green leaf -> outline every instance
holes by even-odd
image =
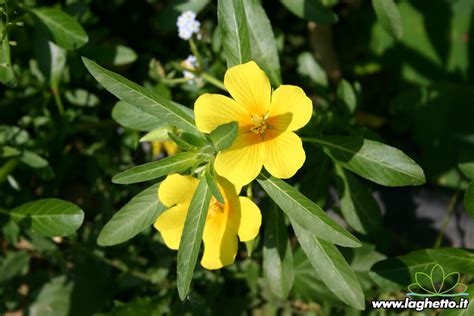
[[[319,63],[318,63],[310,52],[302,52],[298,57],[298,73],[304,76],[308,77],[315,83],[324,87],[328,87],[328,80],[326,72]]]
[[[428,255],[436,261],[440,265],[444,268],[453,271],[463,273],[474,274],[474,252],[461,249],[451,248],[439,248],[435,249],[427,249]]]
[[[197,260],[201,243],[205,223],[209,207],[211,192],[209,187],[205,179],[202,177],[194,194],[189,207],[184,225],[177,257],[177,285],[179,296],[183,301],[188,295],[193,274]]]
[[[369,191],[358,181],[356,177],[345,171],[336,164],[336,174],[339,178],[340,182],[338,186],[340,201],[340,207],[341,211],[349,225],[358,232],[364,234],[377,232],[382,225],[382,219],[380,207],[375,199]]]
[[[262,172],[257,181],[278,206],[285,212],[292,221],[300,226],[304,229],[313,233],[318,237],[339,245],[349,247],[357,247],[361,245],[358,239],[349,233],[332,219],[316,204],[292,187],[283,181]]]
[[[28,253],[24,251],[20,251],[16,252],[8,252],[4,259],[1,263],[0,268],[0,284],[4,283],[9,280],[13,278],[21,272],[25,266],[27,266],[30,260],[30,257]]]
[[[473,217],[474,217],[474,182],[471,182],[468,187],[465,193],[464,198],[464,206],[467,212]]]
[[[10,87],[16,86],[16,79],[12,68],[10,50],[9,39],[7,34],[3,40],[0,38],[1,43],[0,52],[0,82]],[[0,20],[0,35],[3,34],[5,26],[4,27],[3,16]]]
[[[172,129],[171,127],[167,126],[163,126],[158,128],[157,128],[147,133],[147,134],[140,138],[139,142],[165,141],[170,139],[168,135],[168,134]]]
[[[400,13],[394,1],[392,0],[372,0],[372,4],[375,10],[378,19],[381,24],[382,28],[393,37],[396,39],[401,39],[403,32],[401,18]]]
[[[391,290],[402,289],[415,282],[416,273],[423,273],[430,274],[435,264],[439,264],[444,270],[446,274],[454,272],[474,274],[474,252],[461,249],[447,248],[439,248],[437,249],[426,249],[412,252],[406,255],[390,258],[376,263],[371,269],[371,276],[380,287],[385,290]]]
[[[79,89],[75,89],[67,90],[64,95],[67,101],[72,104],[76,106],[85,107],[92,107],[97,106],[100,102],[99,98],[94,94],[84,89],[77,88]]]
[[[224,198],[221,193],[216,180],[215,176],[213,172],[213,167],[211,163],[209,163],[206,167],[206,171],[204,174],[207,184],[209,187],[213,196],[222,204],[226,203],[225,202]]]
[[[97,243],[101,246],[112,246],[126,241],[132,238],[151,225],[155,222],[160,213],[164,211],[167,208],[159,201],[157,193],[159,186],[159,182],[149,187],[135,196],[117,212],[113,216],[102,229],[98,237]]]
[[[29,308],[29,316],[45,316],[70,315],[70,308],[72,304],[71,300],[74,287],[74,283],[66,278],[66,276],[60,276],[52,279],[42,287],[36,299]]]
[[[21,161],[22,162],[32,168],[43,168],[49,166],[48,161],[43,158],[35,153],[27,150],[24,150],[20,159]]]
[[[42,199],[26,203],[11,210],[10,214],[11,218],[21,225],[31,229],[39,234],[50,237],[57,236],[65,236],[70,234],[77,230],[82,224],[84,217],[84,213],[79,207],[72,203],[63,200],[52,198]]]
[[[244,8],[242,0],[219,0],[217,10],[219,27],[222,41],[224,54],[226,58],[228,67],[230,67],[245,63],[251,59],[251,52],[249,34]]]
[[[174,103],[151,91],[123,77],[100,66],[87,58],[83,57],[83,61],[86,67],[95,79],[111,93],[121,100],[126,102],[153,116],[161,121],[194,134],[200,134],[195,125],[193,118]]]
[[[160,120],[158,120],[155,116],[151,115],[128,103],[123,101],[118,101],[115,105],[112,111],[112,118],[118,123],[124,127],[138,130],[143,131],[150,131],[161,127],[165,124]]]
[[[273,294],[282,299],[286,299],[292,287],[294,279],[293,264],[293,258],[291,246],[288,237],[288,233],[283,214],[277,207],[270,207],[265,213],[265,218],[264,222],[265,226],[264,232],[263,255],[263,268],[265,281]]]
[[[365,308],[364,294],[356,275],[339,251],[336,246],[327,241],[319,239],[310,232],[304,229],[296,223],[290,218],[294,230],[300,244],[317,273],[322,279],[329,289],[340,299],[347,304],[357,309],[361,310]]]
[[[331,24],[335,23],[339,20],[336,14],[321,4],[320,0],[281,0],[281,3],[291,12],[297,16],[304,19],[309,21],[313,21],[320,25]]]
[[[237,122],[229,122],[231,123],[224,124],[218,127],[211,132],[209,136],[213,143],[217,151],[221,151],[231,146],[237,136],[239,126]]]
[[[157,161],[146,163],[145,164],[133,167],[113,177],[111,182],[119,184],[128,184],[147,181],[158,178],[171,173],[175,173],[184,171],[189,168],[193,167],[198,161],[199,155],[195,153],[187,152],[182,152],[169,157],[163,158]]]
[[[338,100],[344,108],[348,113],[354,113],[357,107],[357,98],[354,90],[350,83],[343,79],[339,84],[338,87],[337,92],[337,96]]]
[[[462,162],[464,163],[459,163],[459,167],[464,175],[471,180],[474,180],[474,162]]]
[[[279,58],[276,42],[270,22],[259,0],[243,0],[250,39],[251,55],[252,59],[265,71],[273,85],[278,87],[281,83],[281,78]]]
[[[37,9],[31,9],[31,12],[42,22],[49,32],[54,42],[58,45],[66,49],[76,49],[82,46],[88,42],[88,37],[81,25],[70,16],[58,8],[39,8]]]
[[[306,139],[307,141],[322,145],[328,149],[327,153],[334,159],[338,161],[341,166],[354,172],[360,176],[381,185],[392,186],[420,185],[425,183],[425,176],[423,170],[413,160],[398,149],[382,143],[357,137],[343,136],[328,136],[324,137]]]

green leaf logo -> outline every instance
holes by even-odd
[[[424,297],[441,296],[446,297],[465,296],[469,295],[466,292],[467,286],[460,282],[460,272],[453,272],[446,275],[444,269],[439,264],[435,264],[431,270],[430,274],[422,272],[415,272],[415,283],[410,284],[408,287],[409,293],[405,294],[408,296],[417,296]]]

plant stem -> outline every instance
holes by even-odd
[[[61,117],[63,116],[64,112],[64,107],[60,96],[59,93],[57,84],[53,83],[51,86],[51,91],[54,97],[55,102],[58,109],[58,111]]]
[[[212,76],[207,73],[204,73],[204,71],[201,75],[202,78],[213,85],[225,91],[227,91],[226,87],[224,86],[223,82]]]
[[[191,38],[189,41],[191,51],[196,58],[198,63],[198,66],[199,70],[203,70],[204,68],[204,66],[202,58],[192,37]]]
[[[434,245],[434,248],[439,248],[443,239],[444,235],[444,234],[452,216],[454,213],[457,203],[459,195],[459,185],[458,187],[452,196],[449,205],[448,210],[443,220],[442,225],[438,234],[436,241]]]

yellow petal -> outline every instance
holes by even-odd
[[[228,149],[219,153],[218,154],[215,161],[215,171],[221,176],[228,179],[232,183],[240,187],[249,183],[260,173],[264,159],[261,147],[261,135],[253,133],[248,133],[244,134],[238,135],[232,146]]]
[[[170,207],[176,204],[181,203],[189,203],[198,184],[198,180],[191,176],[185,176],[178,174],[170,174],[160,185],[158,191],[158,195],[159,199],[165,206]]]
[[[269,137],[269,140],[264,143],[264,154],[265,158],[264,165],[267,171],[272,175],[278,178],[290,178],[301,168],[305,160],[305,152],[303,148],[301,139],[293,132],[285,132],[273,137]],[[274,133],[276,132],[270,131],[267,133]]]
[[[255,62],[252,61],[244,64],[235,66],[227,70],[224,79],[224,84],[231,95],[238,103],[244,107],[253,115],[258,115],[262,116],[266,114],[269,108],[271,95],[271,86],[268,78],[265,73],[261,70]]]
[[[155,223],[154,222],[154,227],[160,232],[166,245],[170,248],[176,250],[179,248],[180,241],[184,225],[189,203],[185,204],[179,204],[167,210],[159,216]]]
[[[226,213],[217,216],[207,218],[203,233],[204,249],[201,265],[207,269],[218,269],[231,264],[234,262],[238,246],[237,234],[235,224],[228,221],[228,217]]]
[[[262,218],[260,210],[256,204],[247,197],[239,197],[240,211],[240,221],[238,231],[238,236],[242,242],[253,240],[258,234],[261,224]]]
[[[308,98],[303,90],[297,86],[287,85],[282,85],[273,92],[269,115],[270,116],[268,124],[280,130],[284,130],[293,131],[301,128],[307,124],[311,118],[313,109],[312,101]]]
[[[219,126],[236,120],[241,125],[249,125],[251,116],[246,109],[233,100],[225,96],[217,94],[203,94],[196,100],[194,109],[196,125],[201,132],[209,133]]]
[[[165,141],[164,140],[163,145],[168,156],[171,156],[175,154],[179,151],[179,148],[177,144],[173,141],[169,140],[170,141]]]

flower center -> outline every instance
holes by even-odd
[[[250,128],[251,131],[257,134],[264,134],[266,129],[267,129],[267,125],[268,113],[267,113],[263,116],[257,114],[253,115],[252,114],[251,120],[253,125],[254,126]]]
[[[220,203],[218,200],[213,197],[211,197],[211,199],[209,209],[209,215],[213,216],[224,213],[225,209],[225,204]]]

